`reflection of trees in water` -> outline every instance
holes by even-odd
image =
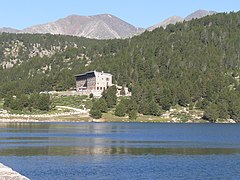
[[[25,131],[29,130],[44,129],[49,129],[51,125],[52,124],[44,123],[26,123],[22,122],[6,123],[2,122],[1,124],[0,122],[0,128],[9,128],[9,130],[17,129],[16,130],[16,131],[19,130],[27,130]],[[8,129],[5,130],[8,131]]]
[[[216,148],[139,148],[117,147],[59,147],[50,146],[48,147],[20,147],[4,149],[0,149],[0,155],[3,156],[71,156],[82,155],[80,156],[88,155],[92,155],[99,159],[99,155],[206,155],[229,154],[240,154],[240,149]]]
[[[134,138],[131,134],[138,134],[139,129],[134,126],[123,124],[99,123],[101,124],[87,123],[0,123],[0,155],[5,156],[38,156],[42,155],[51,156],[61,156],[84,155],[92,155],[97,160],[101,160],[100,155],[179,155],[199,155],[222,154],[231,154],[236,153],[240,154],[240,149],[235,149],[229,146],[225,148],[221,148],[225,146],[214,147],[217,145],[207,144],[210,146],[205,146],[205,144],[199,145],[199,147],[192,148],[192,144],[181,142],[179,145],[172,141],[149,141],[149,139],[141,141]]]
[[[10,133],[4,137],[2,137],[7,145],[3,148],[0,147],[0,154],[5,155],[27,156],[42,155],[83,155],[118,154],[127,153],[127,148],[119,147],[117,145],[119,142],[115,140],[112,140],[113,133],[119,133],[123,132],[126,126],[118,126],[106,124],[78,123],[1,123],[2,132]],[[121,142],[121,144],[125,142]]]

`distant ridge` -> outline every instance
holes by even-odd
[[[189,15],[184,19],[187,21],[189,21],[193,19],[198,19],[204,17],[208,15],[212,15],[218,13],[214,11],[199,10],[198,10],[193,13]]]
[[[5,27],[1,28],[0,29],[0,33],[6,32],[7,33],[17,33],[21,31],[16,29]]]
[[[181,17],[177,16],[173,16],[169,18],[160,23],[150,27],[151,28],[146,29],[150,31],[151,31],[159,27],[167,28],[166,27],[167,25],[172,24],[176,24],[178,22],[182,22],[184,19]]]
[[[177,16],[173,16],[161,22],[146,29],[142,28],[138,28],[124,21],[117,17],[110,14],[103,14],[91,16],[87,16],[71,15],[53,22],[28,27],[22,30],[19,30],[11,28],[0,28],[0,33],[6,32],[9,33],[16,33],[47,34],[45,33],[56,34],[78,36],[95,39],[122,39],[131,37],[142,33],[146,30],[151,31],[159,27],[167,28],[165,27],[170,24],[175,24],[178,22],[187,21],[204,17],[205,16],[210,15],[218,13],[214,11],[198,10],[184,18]]]
[[[146,30],[151,31],[157,28],[161,27],[166,28],[167,25],[172,24],[176,24],[177,22],[181,22],[185,20],[185,21],[189,21],[193,19],[198,19],[204,17],[208,15],[212,15],[218,13],[214,11],[198,10],[194,12],[189,15],[185,18],[184,18],[177,16],[173,16],[167,19],[162,22],[150,27]]]

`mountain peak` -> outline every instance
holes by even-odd
[[[20,30],[9,28],[0,28],[0,32],[19,33],[32,33],[44,34],[48,33],[53,34],[59,34],[66,35],[79,36],[96,39],[105,39],[126,38],[131,37],[135,35],[138,35],[145,31],[145,29],[136,27],[130,24],[111,14],[102,14],[87,16],[82,16],[74,14],[68,16],[64,18],[59,19],[53,22],[32,26],[24,29],[20,31]],[[156,28],[161,27],[166,28],[167,25],[171,24],[175,24],[184,20],[188,21],[193,19],[200,18],[217,13],[218,12],[212,11],[208,11],[200,9],[191,14],[184,19],[178,16],[173,16],[147,29],[147,30],[151,31]]]
[[[201,10],[198,10],[192,13],[185,18],[186,21],[189,21],[193,19],[198,19],[204,17],[208,15],[212,15],[218,12],[213,11],[210,11],[199,9]]]
[[[110,14],[103,14],[88,16],[80,16],[74,14],[58,20],[54,22],[33,26],[25,29],[21,32],[28,33],[39,33],[46,34],[44,33],[59,34],[78,36],[81,36],[89,38],[100,39],[126,38],[134,35],[139,32],[138,28],[137,28],[130,24]]]
[[[194,12],[189,15],[184,19],[181,17],[177,16],[173,16],[155,25],[148,28],[148,29],[146,30],[151,31],[159,27],[167,28],[165,27],[170,24],[175,24],[179,22],[181,22],[185,20],[185,21],[189,21],[193,19],[198,19],[208,15],[212,15],[218,13],[214,11],[209,11],[200,9]]]
[[[173,16],[169,18],[168,18],[160,23],[150,27],[151,28],[146,29],[149,31],[151,31],[159,27],[167,28],[166,27],[167,25],[172,24],[176,24],[178,22],[182,22],[183,20],[183,18],[179,16]]]

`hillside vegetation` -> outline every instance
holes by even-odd
[[[25,35],[4,34],[0,35],[1,44],[0,47],[0,61],[2,68],[0,71],[0,90],[2,98],[7,94],[29,93],[50,90],[64,90],[74,88],[74,79],[73,75],[90,70],[96,70],[109,72],[113,74],[114,82],[123,85],[128,86],[132,92],[133,96],[131,100],[138,105],[138,112],[142,114],[151,115],[159,115],[159,113],[153,112],[153,109],[160,110],[168,110],[172,106],[179,105],[184,107],[199,108],[205,111],[204,118],[213,122],[218,118],[226,119],[230,118],[236,121],[240,121],[240,94],[239,77],[240,55],[240,12],[227,14],[223,13],[205,17],[201,19],[180,23],[173,25],[168,25],[166,29],[160,28],[150,32],[146,32],[139,36],[123,40],[110,40],[100,41],[74,37],[51,35]]]
[[[96,59],[102,56],[106,57],[108,56],[112,56],[125,46],[124,41],[122,40],[117,40],[113,41],[105,40],[100,41],[83,38],[67,36],[53,35],[48,34],[44,35],[16,34],[12,34],[2,33],[0,36],[1,45],[0,43],[0,90],[1,96],[5,96],[8,93],[16,94],[21,92],[28,93],[52,90],[65,90],[74,87],[75,80],[74,75],[85,71],[87,66],[93,62]]]

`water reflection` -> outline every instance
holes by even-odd
[[[0,150],[0,156],[46,156],[44,155],[51,156],[65,156],[88,155],[208,155],[231,154],[240,154],[240,150],[238,149],[215,148],[138,148],[116,147],[62,147],[55,146],[51,147],[32,147],[28,148],[20,147],[13,148],[3,149]]]
[[[101,124],[87,123],[0,123],[0,156],[64,156],[87,155],[91,155],[95,156],[100,155],[183,155],[200,155],[223,154],[240,154],[240,140],[237,138],[240,134],[240,126],[236,125],[235,126],[229,125],[224,126],[222,125],[196,125],[154,124],[143,124],[105,123]]]

